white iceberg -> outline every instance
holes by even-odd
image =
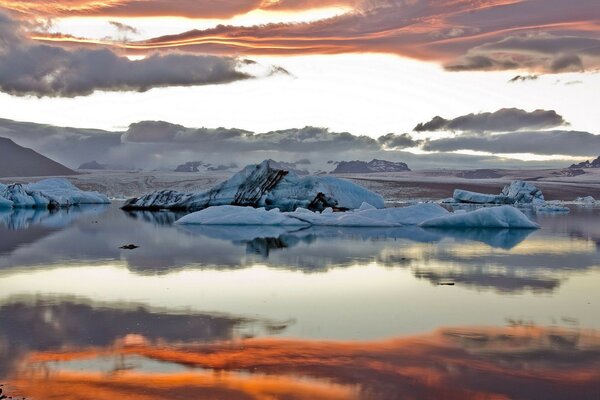
[[[506,197],[516,204],[530,204],[539,205],[545,203],[545,200],[542,191],[530,182],[521,181],[517,180],[512,182],[504,187],[500,195]]]
[[[279,226],[292,225],[308,226],[308,223],[290,216],[286,213],[282,213],[277,209],[267,210],[263,208],[243,207],[226,205],[222,206],[209,207],[203,210],[189,214],[176,221],[177,224],[219,225],[275,225]]]
[[[507,228],[530,229],[538,229],[539,225],[531,220],[521,211],[511,206],[500,206],[489,208],[481,208],[474,211],[462,213],[454,213],[439,217],[427,220],[420,224],[421,227],[450,228]]]
[[[567,207],[557,203],[551,202],[546,202],[536,207],[535,211],[538,213],[569,213],[570,209]]]
[[[500,195],[486,194],[457,189],[454,191],[453,198],[454,202],[460,203],[483,204],[508,204],[525,205],[527,204],[540,205],[545,202],[544,197],[540,189],[531,183],[517,180],[512,182],[504,187]]]
[[[301,227],[316,226],[341,227],[377,227],[381,228],[411,226],[460,229],[469,228],[503,228],[536,229],[540,226],[532,221],[518,209],[510,206],[503,206],[491,208],[484,208],[469,212],[450,213],[438,204],[424,203],[406,207],[379,209],[370,209],[342,212],[314,212],[304,209],[298,209],[293,212],[282,212],[277,209],[268,210],[261,208],[230,206],[214,206],[187,215],[178,220],[175,224],[192,225],[236,225],[240,226],[255,225],[280,226],[297,226]]]
[[[443,202],[457,202],[461,203],[482,204],[508,204],[511,202],[510,199],[504,196],[500,195],[485,194],[476,192],[468,191],[460,189],[456,189],[453,194],[453,198],[449,201],[448,199]]]
[[[97,192],[91,192],[83,191],[73,185],[66,179],[53,178],[43,180],[35,183],[25,184],[0,185],[0,208],[9,206],[15,208],[54,208],[88,204],[109,204],[110,202],[106,196]]]
[[[292,211],[298,208],[304,208],[321,211],[329,207],[341,210],[359,209],[364,201],[377,208],[384,208],[384,200],[382,196],[349,181],[329,176],[300,176],[271,160],[266,160],[259,164],[247,166],[228,180],[205,192],[193,193],[185,193],[167,190],[150,193],[138,198],[129,199],[122,208],[129,210],[157,210],[164,209],[194,211],[201,210],[209,207],[226,205],[277,208],[286,211]]]
[[[300,209],[288,215],[316,226],[359,227],[395,227],[411,225],[417,225],[429,219],[449,214],[447,210],[437,204],[431,203],[423,203],[405,207],[378,209],[366,209],[354,211],[334,213],[314,213],[307,210]]]
[[[230,206],[215,206],[184,216],[175,223],[180,224],[215,225],[287,225],[310,226],[361,227],[397,227],[411,225],[417,225],[426,220],[448,214],[449,212],[439,205],[429,203],[400,208],[375,209],[364,206],[362,210],[342,212],[314,212],[300,208],[293,212],[282,212],[277,209],[267,210],[261,208]]]
[[[597,201],[594,197],[590,196],[584,196],[582,197],[577,197],[574,201],[574,203],[588,205],[595,205]]]

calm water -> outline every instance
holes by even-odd
[[[0,380],[7,395],[42,399],[266,399],[600,399],[600,209],[580,208],[567,215],[537,217],[542,230],[466,230],[448,231],[414,228],[374,229],[369,228],[181,227],[171,224],[180,216],[170,213],[125,213],[115,207],[91,207],[52,212],[28,210],[0,213]],[[132,251],[119,248],[129,243],[140,247]]]

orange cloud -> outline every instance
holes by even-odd
[[[131,399],[147,399],[151,392],[158,397],[178,394],[183,396],[220,393],[223,399],[224,390],[232,390],[231,398],[287,398],[293,393],[298,399],[407,398],[432,399],[493,399],[530,398],[534,393],[537,398],[589,398],[600,386],[600,335],[596,332],[525,326],[506,328],[466,328],[442,329],[434,333],[373,342],[312,341],[296,339],[260,339],[197,345],[154,345],[138,340],[131,346],[122,344],[110,349],[32,353],[23,363],[24,367],[9,380],[16,394],[25,396],[76,400],[90,398],[102,399],[127,393]],[[78,374],[58,369],[47,368],[49,362],[91,358],[112,355],[116,359],[133,355],[162,362],[207,369],[214,372],[156,374],[134,371],[105,374],[91,372]]]
[[[196,30],[134,43],[120,44],[108,43],[131,53],[173,50],[203,53],[246,55],[282,55],[331,54],[365,52],[390,53],[444,64],[450,70],[485,70],[524,69],[541,72],[561,72],[600,68],[600,23],[600,8],[586,0],[574,0],[568,4],[561,0],[436,0],[420,1],[376,0],[346,3],[354,6],[354,11],[338,16],[309,23],[273,24],[249,27],[221,26],[206,30]],[[281,0],[277,2],[262,2],[259,7],[278,8],[315,5],[309,0],[298,2]],[[37,35],[37,39],[57,41],[56,37]],[[81,41],[74,39],[60,38],[61,43]]]

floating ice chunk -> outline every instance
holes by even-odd
[[[14,208],[49,208],[83,204],[110,204],[109,200],[105,195],[95,192],[86,192],[79,189],[64,179],[47,179],[38,182],[24,185],[20,184],[4,185],[0,185],[0,202],[5,206],[10,202]]]
[[[372,209],[342,212],[319,213],[300,208],[293,212],[281,212],[277,209],[268,211],[263,208],[256,209],[251,207],[225,206],[215,206],[187,215],[176,222],[182,224],[223,225],[302,225],[350,227],[395,227],[409,225],[416,225],[428,219],[448,214],[447,210],[436,204],[429,203],[400,208]]]
[[[504,187],[501,193],[502,196],[505,196],[510,199],[513,203],[522,204],[531,204],[538,205],[543,204],[545,200],[541,190],[531,183],[517,180],[512,182]]]
[[[501,206],[499,207],[483,208],[471,212],[448,215],[436,218],[430,219],[420,224],[421,227],[452,228],[508,228],[535,229],[540,228],[538,224],[532,221],[524,214],[519,210],[511,206]]]
[[[569,208],[559,204],[548,202],[547,202],[536,207],[536,212],[541,213],[569,213],[570,209]]]
[[[261,164],[248,166],[228,180],[205,192],[193,193],[186,193],[171,191],[159,191],[128,200],[122,208],[127,209],[146,209],[151,210],[166,209],[195,211],[214,206],[228,205],[277,208],[286,211],[292,211],[300,207],[320,211],[329,207],[340,209],[358,209],[364,201],[379,209],[384,207],[383,197],[350,181],[328,176],[299,176],[292,171],[287,170],[281,165],[271,160],[265,160]]]
[[[291,225],[308,226],[309,224],[299,219],[293,218],[277,209],[267,210],[263,208],[244,207],[234,206],[217,206],[207,208],[203,210],[189,214],[176,221],[177,224],[221,225]],[[310,215],[314,213],[309,211]]]
[[[575,203],[590,204],[594,204],[596,203],[596,199],[594,197],[590,196],[587,196],[583,197],[578,197],[575,199]]]
[[[505,186],[499,195],[486,194],[457,189],[454,191],[453,200],[460,203],[487,204],[525,204],[542,205],[545,201],[541,190],[529,182],[519,181],[514,181]]]
[[[458,189],[454,191],[453,197],[454,201],[466,203],[483,204],[507,204],[511,203],[510,199],[507,196],[486,194],[474,192]]]
[[[9,201],[13,203],[13,207],[36,207],[36,200],[26,192],[24,187],[20,184],[13,184],[5,187],[1,193],[0,191],[0,196]]]
[[[44,198],[61,206],[88,204],[110,204],[109,199],[103,194],[92,191],[84,191],[78,188],[66,179],[53,178],[43,180],[25,185],[27,191]]]

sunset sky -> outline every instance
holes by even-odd
[[[0,122],[0,134],[73,167],[90,160],[119,164],[129,162],[143,168],[169,167],[174,163],[195,159],[222,158],[222,154],[244,152],[243,161],[257,161],[268,156],[288,161],[304,158],[319,161],[378,157],[406,162],[415,167],[561,166],[600,155],[600,113],[595,110],[600,100],[600,7],[595,0],[101,0],[0,0]]]

